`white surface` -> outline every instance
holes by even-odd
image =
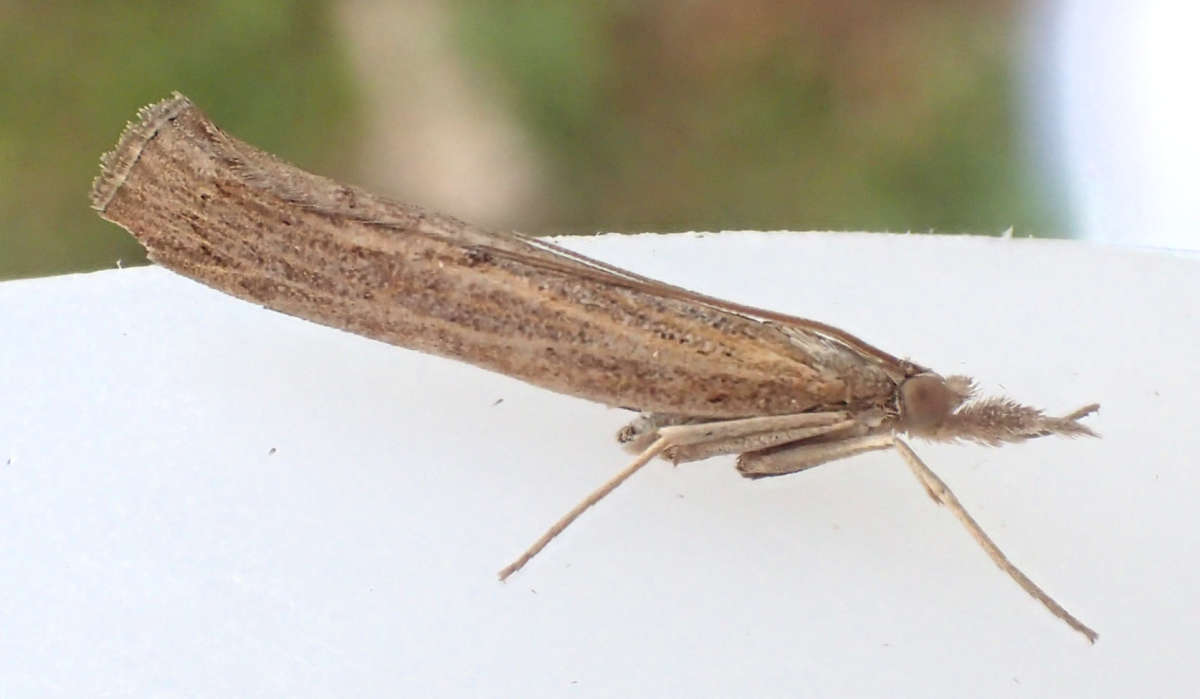
[[[627,462],[611,438],[630,414],[535,389],[508,378],[296,320],[243,303],[154,267],[0,284],[0,692],[7,696],[1057,696],[1176,695],[1200,679],[1193,655],[1200,626],[1199,433],[1195,423],[1198,265],[1194,260],[1060,242],[835,234],[727,234],[702,236],[576,239],[576,249],[712,294],[825,320],[945,373],[968,372],[993,389],[1058,413],[1098,400],[1100,440],[1047,439],[1003,448],[914,444],[1018,565],[1102,635],[1095,647],[1050,615],[991,564],[948,513],[933,505],[896,454],[870,454],[791,477],[746,482],[725,458],[673,468],[657,461],[603,502],[505,585],[494,573],[575,501]]]

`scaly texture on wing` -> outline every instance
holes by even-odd
[[[221,132],[182,94],[143,109],[138,123],[129,125],[114,151],[105,155],[92,194],[93,205],[104,217],[128,229],[143,243],[153,261],[212,287],[275,310],[409,348],[466,361],[556,391],[612,405],[705,418],[725,418],[878,405],[890,401],[907,365],[843,332],[822,324],[720,301],[647,279],[524,236],[484,231],[447,216],[422,211],[304,171]]]

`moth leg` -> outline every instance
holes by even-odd
[[[852,456],[864,452],[889,448],[893,446],[893,436],[889,433],[853,437],[806,444],[790,445],[742,454],[738,459],[737,470],[747,478],[759,478],[783,475],[802,471],[832,461]]]
[[[604,497],[671,444],[665,437],[660,437],[636,457],[632,463],[586,497],[553,525],[523,553],[514,561],[499,571],[499,579],[502,581],[521,568],[585,511]]]
[[[660,436],[688,435],[664,451],[664,456],[676,464],[704,459],[714,456],[764,450],[776,446],[863,428],[861,424],[844,412],[823,412],[753,418],[696,425],[663,427],[658,431]],[[696,427],[707,428],[702,432],[696,431]]]
[[[758,432],[770,431],[807,424],[832,423],[846,418],[846,413],[813,413],[716,421],[693,424],[681,424],[658,428],[657,438],[648,446],[625,468],[585,498],[554,524],[519,557],[499,572],[500,579],[504,580],[524,565],[585,511],[604,497],[656,456],[673,447],[692,445],[741,437]]]
[[[805,444],[787,445],[778,448],[743,454],[739,457],[737,468],[743,476],[753,479],[791,474],[865,452],[895,447],[894,437],[890,434],[874,434],[852,438],[834,439]],[[942,504],[942,500],[925,481],[921,481],[928,495],[935,503]]]
[[[699,422],[694,418],[690,418],[685,416],[659,413],[643,413],[619,430],[616,436],[618,442],[627,451],[634,454],[639,454],[647,448],[658,436],[658,431],[661,427]]]
[[[711,432],[698,433],[688,429],[683,430],[687,444],[681,443],[671,448],[665,456],[676,463],[700,460],[711,456],[757,450],[783,443],[804,439],[851,426],[850,415],[845,410],[723,420],[717,420],[659,413],[644,413],[625,426],[617,433],[617,441],[634,454],[640,453],[659,436],[671,432],[674,427],[704,425],[713,427]],[[845,423],[834,429],[828,427],[838,422]],[[789,436],[788,431],[797,431],[795,435]]]
[[[1040,602],[1053,614],[1094,643],[1098,637],[1097,633],[1068,612],[1013,564],[970,515],[946,484],[928,468],[908,445],[898,438],[892,437],[894,446],[908,464],[918,479],[938,502],[947,506],[994,562],[1031,596]]]

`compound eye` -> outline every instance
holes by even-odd
[[[904,425],[909,429],[919,430],[938,426],[962,402],[963,397],[948,387],[945,380],[936,374],[926,373],[908,378],[900,387]]]

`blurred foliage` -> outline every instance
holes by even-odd
[[[465,50],[502,86],[554,171],[545,179],[555,185],[541,230],[832,229],[998,233],[1012,226],[1020,234],[1054,232],[1061,220],[1041,191],[1023,148],[1016,111],[1015,2],[867,1],[831,2],[627,0],[603,3],[546,3],[523,0],[458,0],[458,25]]]
[[[545,204],[521,226],[532,233],[609,230],[830,229],[913,231],[1054,233],[1061,221],[1024,152],[1016,112],[1015,0],[808,1],[752,0],[616,0],[605,3],[547,3],[528,0],[454,0],[449,7],[463,52],[528,130],[545,172]],[[0,0],[0,255],[0,279],[106,267],[145,259],[134,239],[89,211],[86,194],[100,153],[110,148],[136,108],[180,89],[209,111],[215,122],[241,138],[323,174],[354,180],[360,100],[329,0],[220,0],[204,3],[166,3],[140,0],[82,3]]]
[[[0,221],[0,279],[111,267],[121,258],[126,263],[145,261],[140,246],[120,228],[99,219],[88,205],[87,196],[101,153],[113,147],[124,124],[134,116],[137,107],[158,100],[178,89],[213,111],[213,119],[238,136],[323,172],[348,172],[354,163],[345,162],[344,138],[337,151],[325,136],[333,129],[352,130],[355,96],[348,68],[331,30],[328,2],[297,0],[224,1],[203,3],[169,3],[146,0],[117,0],[93,3],[0,1]]]

